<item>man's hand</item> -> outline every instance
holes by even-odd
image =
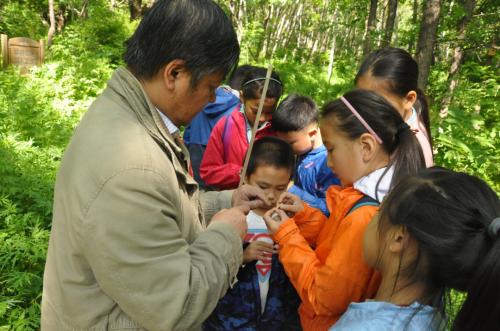
[[[221,222],[222,223],[230,224],[234,229],[240,236],[242,240],[245,236],[247,232],[247,228],[246,215],[249,213],[250,209],[248,206],[242,205],[241,206],[235,207],[228,209],[223,209],[213,216],[211,223]]]
[[[243,263],[246,264],[256,260],[261,260],[270,255],[278,253],[277,246],[271,243],[266,242],[257,240],[252,242],[245,248],[243,256]]]
[[[292,217],[296,214],[304,209],[304,206],[302,200],[297,196],[291,193],[287,192],[283,192],[278,200],[277,207],[279,209],[285,212],[289,216],[287,217]]]
[[[265,195],[263,190],[257,187],[245,184],[240,187],[233,192],[232,199],[232,206],[234,207],[242,205],[247,205],[250,209],[263,208],[270,208],[271,206],[268,201]]]

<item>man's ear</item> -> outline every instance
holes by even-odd
[[[185,60],[175,59],[166,64],[162,71],[163,81],[167,90],[173,91],[175,88],[175,83],[178,78],[180,73],[186,72],[185,64]]]
[[[411,110],[417,100],[417,92],[413,90],[411,91],[409,91],[406,95],[403,102],[403,106],[405,110]]]
[[[379,145],[372,134],[368,133],[364,133],[359,137],[359,141],[361,148],[363,161],[367,162],[373,159],[375,155]]]

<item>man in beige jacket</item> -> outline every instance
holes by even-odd
[[[56,181],[52,229],[44,278],[42,305],[42,330],[197,330],[232,283],[242,261],[242,239],[246,231],[245,215],[250,207],[240,206],[216,213],[207,227],[204,217],[197,184],[188,173],[188,153],[178,138],[178,127],[187,124],[206,103],[215,99],[214,91],[224,77],[237,63],[239,47],[233,27],[221,8],[210,0],[158,0],[142,21],[127,45],[125,60],[127,67],[117,69],[104,91],[92,105],[77,128],[65,153]],[[260,193],[244,187],[234,193],[233,200],[265,199]],[[206,193],[213,195],[200,197],[213,206],[224,200],[224,193]],[[256,205],[264,202],[250,201]]]

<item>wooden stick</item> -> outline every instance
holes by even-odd
[[[238,187],[242,185],[246,176],[247,169],[256,134],[258,127],[261,114],[267,94],[267,92],[272,72],[273,66],[269,64],[263,89],[258,108],[258,111],[253,125],[251,138],[245,159],[243,169],[240,176],[240,181]]]

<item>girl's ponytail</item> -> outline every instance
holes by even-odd
[[[430,125],[430,120],[429,107],[427,99],[424,93],[420,88],[416,88],[417,98],[420,107],[417,109],[419,116],[423,123],[427,132],[431,148],[431,150],[433,145],[432,140],[432,135]]]
[[[491,247],[485,256],[479,262],[474,276],[471,280],[467,292],[467,297],[463,305],[454,322],[453,329],[457,331],[468,330],[495,330],[499,328],[500,324],[500,232],[497,232],[495,238],[489,237],[484,240],[493,241]],[[500,223],[500,218],[496,218],[496,222]]]
[[[392,184],[395,185],[402,178],[408,174],[414,174],[425,167],[425,160],[421,146],[412,130],[410,128],[401,117],[401,122],[398,127],[394,139],[395,147],[394,151],[391,155],[391,164],[394,164],[395,169]]]

